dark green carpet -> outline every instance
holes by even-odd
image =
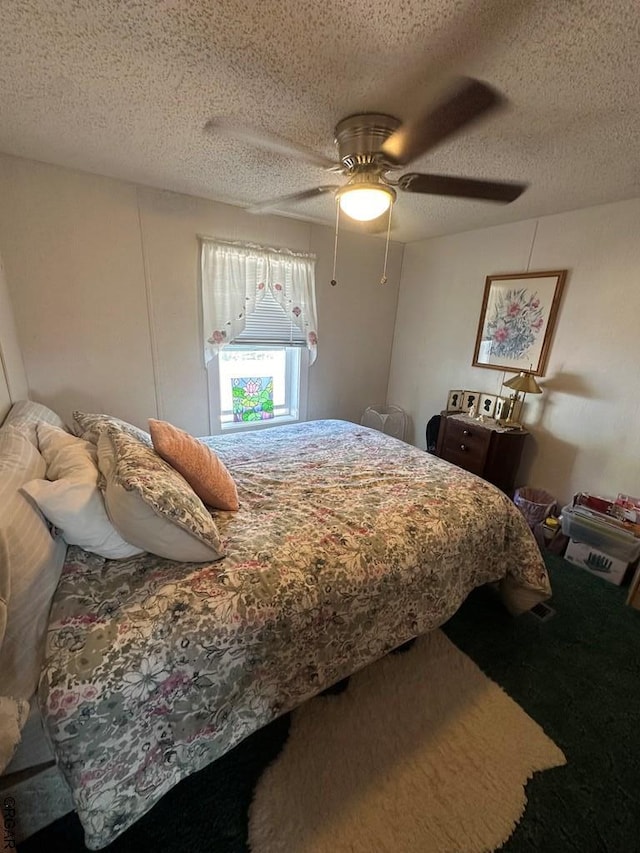
[[[473,595],[445,628],[447,635],[537,721],[564,752],[568,765],[538,774],[527,786],[528,806],[522,822],[501,850],[510,853],[529,851],[549,853],[637,853],[640,849],[640,612],[625,606],[626,590],[593,576],[557,557],[546,555],[554,593],[550,605],[558,612],[548,621],[542,623],[529,614],[512,621],[495,601],[491,605],[484,590]]]
[[[542,623],[529,614],[513,620],[489,590],[476,590],[445,628],[446,634],[530,714],[565,753],[569,765],[539,774],[527,785],[529,803],[524,817],[510,840],[500,849],[506,853],[605,853],[640,853],[640,612],[624,607],[625,592],[550,554],[546,558],[552,579],[554,618]],[[263,768],[276,756],[287,736],[288,720],[287,716],[249,738],[229,754],[177,786],[154,809],[106,850],[112,853],[240,853],[246,851],[246,817],[252,790]],[[85,850],[78,820],[71,814],[20,845],[20,853],[74,853]]]

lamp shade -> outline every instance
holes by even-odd
[[[537,394],[542,393],[542,390],[534,378],[530,373],[520,372],[518,375],[503,383],[505,386],[518,392]]]

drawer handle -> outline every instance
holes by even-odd
[[[466,436],[470,435],[470,433],[467,429],[463,430],[463,435]]]
[[[461,444],[460,447],[460,448],[462,451],[466,451],[467,450],[467,446],[465,444]]]

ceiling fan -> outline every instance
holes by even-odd
[[[406,172],[395,179],[390,174],[405,167],[446,139],[478,119],[505,104],[504,96],[485,83],[474,79],[465,78],[442,100],[416,119],[405,123],[390,115],[374,113],[355,114],[342,119],[335,128],[335,140],[338,150],[339,161],[333,161],[297,144],[272,135],[262,133],[226,119],[211,119],[206,126],[206,130],[243,138],[259,147],[297,158],[347,177],[347,183],[342,185],[323,185],[265,201],[247,208],[256,214],[273,209],[284,203],[301,201],[325,194],[334,194],[343,212],[352,218],[364,222],[377,219],[393,205],[398,190],[413,193],[439,195],[504,203],[513,202],[528,187],[524,183],[479,180],[471,178],[424,173]]]

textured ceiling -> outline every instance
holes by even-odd
[[[202,0],[0,0],[0,151],[244,206],[335,180],[320,168],[204,129],[208,119],[223,116],[281,136],[334,158],[333,129],[340,119],[354,112],[381,111],[405,119],[424,110],[455,75],[466,74],[489,82],[507,95],[511,106],[412,162],[410,170],[529,182],[530,187],[520,199],[507,206],[401,193],[394,214],[394,238],[405,242],[640,195],[640,8],[637,0],[330,0],[221,0],[207,3]],[[287,215],[333,222],[334,202],[328,196],[278,209]]]

